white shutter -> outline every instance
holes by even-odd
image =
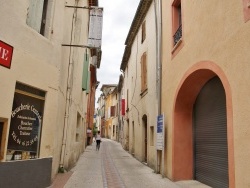
[[[28,25],[34,29],[38,32],[40,33],[42,17],[43,10],[44,0],[30,0],[28,12],[27,19],[26,21],[27,25]]]

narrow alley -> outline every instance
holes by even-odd
[[[162,178],[161,174],[155,174],[152,169],[137,160],[131,155],[122,148],[120,144],[114,141],[107,139],[103,139],[102,141],[100,150],[96,152],[95,141],[92,145],[88,146],[79,159],[75,167],[68,172],[64,174],[59,174],[54,182],[50,188],[102,188],[141,188],[151,188],[155,187],[160,188],[190,188],[188,187],[197,188],[208,188],[208,187],[196,181],[191,181],[173,182],[166,178]]]

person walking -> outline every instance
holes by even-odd
[[[98,152],[100,148],[101,138],[100,132],[99,130],[96,136],[96,150],[98,150]]]

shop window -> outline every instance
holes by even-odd
[[[143,43],[146,38],[146,21],[145,21],[142,23],[142,27],[141,32],[142,30],[141,35],[142,33],[141,38],[141,43]]]
[[[7,148],[7,154],[6,158],[10,160],[21,160],[39,158],[39,151],[40,147],[43,117],[44,110],[45,94],[47,94],[43,91],[17,82],[14,96],[11,117],[9,132]]]
[[[29,5],[27,17],[26,23],[32,28],[42,35],[46,34],[45,33],[46,19],[47,14],[48,0],[29,0]]]
[[[172,21],[173,37],[173,44],[174,46],[178,44],[177,43],[181,40],[182,36],[182,13],[181,0],[175,0],[172,5]]]
[[[145,51],[141,57],[141,92],[144,93],[142,92],[146,91],[147,87],[147,55]]]

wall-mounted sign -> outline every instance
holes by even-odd
[[[93,7],[90,11],[89,29],[88,44],[91,47],[95,47],[99,48],[101,47],[102,37],[102,31],[103,13],[103,9],[98,7]]]
[[[163,115],[159,115],[157,118],[157,139],[156,137],[157,141],[156,146],[157,150],[163,150],[164,146],[164,140],[163,129],[164,117]]]
[[[12,57],[13,51],[13,47],[6,43],[2,41],[0,41],[0,65],[6,67],[6,68],[10,68],[11,66]]]

